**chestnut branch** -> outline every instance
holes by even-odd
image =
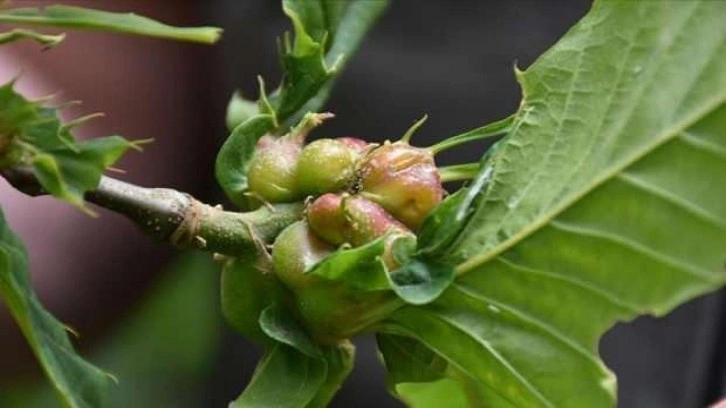
[[[165,188],[146,188],[108,177],[102,176],[97,189],[85,193],[85,199],[89,202],[111,211],[124,215],[140,227],[143,232],[157,240],[170,243],[181,248],[193,248],[233,256],[241,255],[272,241],[284,228],[302,217],[303,205],[299,203],[289,204],[279,204],[244,213],[224,211],[220,206],[210,206],[195,199],[190,195],[176,190]],[[30,169],[26,167],[6,168],[0,172],[5,179],[19,191],[32,196],[47,195]]]

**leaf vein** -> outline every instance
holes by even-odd
[[[707,270],[695,267],[680,260],[672,257],[664,253],[648,247],[643,244],[623,235],[619,235],[600,229],[589,227],[584,227],[568,223],[562,221],[552,220],[549,225],[558,230],[575,235],[588,237],[602,240],[613,243],[637,253],[645,257],[665,265],[673,267],[687,273],[700,280],[708,282],[715,282]]]
[[[680,208],[684,211],[698,218],[711,224],[715,224],[722,229],[726,230],[726,221],[721,219],[718,215],[712,213],[697,204],[679,196],[632,173],[628,172],[622,172],[617,175],[618,179],[638,189],[647,194],[661,199]]]
[[[685,130],[680,136],[680,140],[692,147],[702,151],[704,151],[717,156],[721,158],[726,158],[726,148],[723,147],[717,144],[700,138],[694,134]]]
[[[433,313],[431,314],[443,322],[456,330],[469,337],[478,343],[486,350],[507,370],[529,391],[531,395],[550,408],[556,406],[544,396],[539,389],[535,386],[521,373],[487,341],[480,338],[452,319],[439,313]]]
[[[618,298],[616,294],[609,292],[586,281],[569,276],[546,270],[529,266],[519,264],[500,256],[495,259],[513,269],[526,273],[535,274],[550,279],[559,280],[569,284],[573,285],[590,292],[605,300],[618,308],[623,309],[633,314],[640,314],[642,311],[642,307],[624,301]]]
[[[663,131],[649,143],[636,150],[630,155],[607,169],[599,176],[595,178],[589,187],[567,197],[541,215],[530,224],[509,238],[501,242],[490,250],[459,264],[456,269],[458,274],[464,273],[483,263],[495,257],[545,225],[552,219],[586,195],[609,180],[656,148],[671,140],[693,124],[704,117],[726,101],[726,89],[708,101],[704,102],[703,106]]]
[[[466,296],[483,303],[488,303],[508,312],[520,319],[527,322],[532,325],[538,327],[556,341],[561,343],[597,366],[600,366],[593,354],[573,339],[569,337],[554,327],[548,324],[526,312],[512,305],[495,300],[466,286],[459,284],[454,284],[453,287]]]

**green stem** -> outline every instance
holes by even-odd
[[[244,213],[224,211],[219,206],[213,207],[200,202],[189,195],[172,189],[142,187],[108,177],[103,176],[95,190],[87,192],[85,196],[86,200],[99,206],[124,215],[140,227],[142,231],[153,238],[184,248],[193,248],[233,256],[257,249],[262,245],[271,243],[283,228],[302,218],[304,206],[302,203],[280,204]],[[30,168],[20,167],[2,170],[2,175],[17,189],[32,196],[46,195]]]
[[[469,163],[465,164],[446,166],[439,168],[442,183],[455,181],[459,181],[472,179],[477,175],[480,166],[479,163]]]
[[[514,120],[514,116],[509,117],[473,130],[446,139],[428,148],[430,152],[435,155],[441,152],[468,142],[474,141],[497,136],[508,133],[510,130]]]
[[[428,115],[424,115],[424,116],[412,125],[405,133],[401,138],[400,141],[405,143],[409,143],[411,138],[416,131],[425,123],[428,118]]]

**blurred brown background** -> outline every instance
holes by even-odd
[[[155,138],[142,154],[131,153],[117,166],[128,171],[118,177],[146,186],[165,186],[184,190],[207,202],[225,202],[212,176],[215,153],[226,136],[223,113],[232,90],[240,89],[248,96],[256,96],[256,74],[262,74],[270,85],[280,80],[274,39],[289,27],[278,1],[258,0],[174,1],[102,0],[66,2],[117,11],[132,11],[178,25],[219,25],[226,30],[221,44],[212,47],[101,33],[71,32],[64,43],[44,53],[35,44],[25,43],[0,48],[0,79],[5,82],[23,70],[19,89],[35,97],[61,91],[60,100],[83,100],[83,105],[67,110],[69,118],[101,110],[107,116],[82,127],[81,137],[121,134],[129,138]],[[520,94],[512,72],[513,63],[525,68],[586,12],[589,2],[581,0],[555,2],[419,0],[415,2],[395,1],[343,74],[327,106],[338,116],[315,135],[353,135],[379,141],[402,133],[413,121],[428,112],[429,120],[413,140],[423,145],[509,115],[519,104]],[[27,243],[35,288],[47,308],[82,334],[78,344],[85,353],[93,353],[114,337],[116,325],[138,312],[163,277],[162,269],[176,251],[148,240],[126,220],[105,211],[96,220],[50,198],[25,198],[0,180],[0,199],[10,224]],[[724,293],[694,301],[661,320],[646,318],[618,327],[606,336],[601,348],[607,364],[618,373],[622,407],[700,407],[726,391],[726,323]],[[254,367],[258,351],[221,325],[203,382],[164,385],[186,389],[185,407],[225,406],[244,387]],[[370,339],[362,339],[357,368],[333,406],[400,406],[385,392],[383,376]],[[0,308],[0,394],[19,383],[36,381],[40,373],[30,352],[5,310]],[[480,155],[482,150],[460,149],[443,157],[445,163],[475,161]],[[44,5],[52,2],[16,1],[15,5]],[[168,338],[159,338],[155,347],[164,348]]]

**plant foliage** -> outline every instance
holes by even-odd
[[[391,392],[412,406],[581,407],[614,406],[616,399],[616,380],[598,356],[598,340],[613,324],[645,314],[663,315],[681,303],[726,284],[726,178],[726,124],[726,3],[702,0],[688,2],[597,0],[588,14],[527,70],[515,72],[524,96],[519,110],[512,117],[442,141],[429,149],[435,152],[483,137],[506,134],[483,158],[469,184],[449,197],[423,222],[415,248],[410,241],[393,245],[393,257],[403,266],[389,274],[381,259],[385,248],[383,239],[357,248],[342,248],[307,270],[311,277],[336,284],[314,288],[305,302],[333,287],[365,294],[361,297],[343,296],[306,307],[334,305],[337,300],[359,300],[349,310],[364,316],[368,331],[375,331]],[[216,178],[229,198],[241,207],[247,206],[247,172],[257,141],[264,135],[281,135],[308,113],[319,109],[329,93],[337,73],[388,2],[384,1],[283,0],[283,10],[294,26],[294,39],[284,35],[279,45],[283,77],[281,85],[268,95],[262,82],[257,103],[234,96],[226,119],[233,130],[217,156]],[[227,260],[223,274],[221,308],[233,327],[267,348],[248,388],[232,403],[232,407],[315,407],[327,405],[352,368],[353,350],[349,343],[317,344],[301,322],[290,293],[271,273],[268,256],[262,244],[258,253]],[[73,142],[68,126],[58,122],[54,111],[23,100],[9,85],[0,89],[0,151],[6,163],[32,165],[45,188],[59,197],[81,206],[83,192],[94,186],[100,173],[131,145],[121,139],[100,139],[89,147]],[[63,399],[73,407],[100,401],[108,378],[70,352],[68,364],[56,364],[57,351],[42,341],[48,332],[70,351],[62,326],[43,311],[29,288],[22,245],[2,221],[0,289]],[[448,169],[450,179],[469,178],[473,165]],[[18,32],[17,38],[30,37],[52,46],[54,39]]]
[[[68,336],[66,327],[45,310],[33,292],[27,268],[27,255],[24,247],[17,236],[9,229],[0,211],[0,294],[5,301],[61,400],[66,405],[72,407],[100,407],[106,402],[113,383],[112,377],[89,363],[76,354]]]
[[[76,29],[88,29],[138,35],[169,39],[205,43],[209,44],[214,43],[219,39],[222,30],[215,27],[176,27],[161,23],[152,19],[131,13],[118,13],[72,6],[52,5],[40,8],[32,7],[0,10],[0,23],[46,26]]]
[[[510,132],[480,171],[488,175],[485,188],[469,206],[470,216],[443,255],[457,266],[458,280],[435,303],[422,307],[403,307],[389,317],[390,331],[417,339],[461,371],[481,389],[500,397],[489,406],[613,406],[616,397],[615,379],[597,356],[599,337],[617,321],[628,321],[641,314],[662,315],[687,300],[717,288],[726,283],[726,199],[726,179],[715,175],[726,174],[726,65],[726,27],[722,22],[726,5],[712,1],[658,2],[597,1],[588,15],[527,70],[516,73],[523,90],[523,102]]]
[[[326,100],[336,74],[342,67],[350,54],[356,50],[362,38],[387,6],[388,0],[355,1],[305,0],[283,0],[283,10],[293,23],[295,37],[293,42],[287,33],[280,43],[280,57],[283,70],[283,80],[278,89],[268,97],[263,83],[260,78],[260,97],[255,110],[250,102],[242,99],[238,93],[233,96],[227,116],[228,126],[233,127],[232,132],[219,151],[215,171],[217,180],[231,201],[243,208],[247,207],[246,193],[248,189],[246,173],[257,141],[267,133],[283,133],[293,124],[301,120],[304,114],[318,110]]]
[[[109,168],[130,148],[138,148],[138,144],[117,136],[81,141],[74,139],[73,129],[95,115],[64,123],[59,119],[59,108],[46,106],[41,102],[31,101],[16,92],[12,81],[0,87],[0,170],[29,166],[45,192],[89,212],[83,199],[84,193],[98,186],[102,172]],[[67,334],[68,328],[45,310],[33,291],[27,269],[27,254],[18,237],[11,231],[0,211],[0,297],[5,301],[63,404],[70,407],[97,407],[106,405],[113,380],[111,376],[77,355]],[[0,10],[0,22],[101,30],[209,43],[216,41],[221,30],[210,28],[177,28],[132,14],[122,14],[64,6],[50,6],[42,9],[32,8]],[[34,39],[47,47],[54,46],[63,39],[63,35],[48,35],[22,29],[14,29],[0,35],[0,44],[26,38]]]

